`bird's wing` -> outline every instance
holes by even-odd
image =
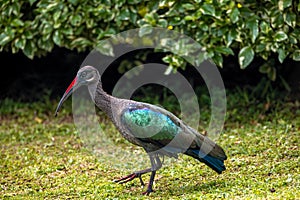
[[[152,144],[160,148],[164,148],[171,153],[184,153],[188,149],[199,149],[204,154],[208,154],[222,159],[226,159],[226,156],[222,148],[220,147],[210,139],[199,133],[197,131],[185,124],[178,118],[174,115],[168,111],[160,107],[145,103],[133,104],[123,112],[122,117],[123,123],[134,137],[144,142]]]
[[[151,140],[164,141],[162,144],[165,144],[165,142],[168,142],[173,139],[180,130],[180,126],[173,121],[170,117],[149,107],[142,104],[134,105],[133,103],[129,108],[125,109],[122,115],[122,121],[125,126],[129,129],[131,134],[135,137],[141,139],[145,142],[147,139]]]
[[[194,137],[194,141],[191,143],[190,148],[200,149],[201,152],[205,155],[207,154],[220,159],[222,160],[226,160],[228,158],[227,157],[223,149],[217,144],[213,141],[207,137],[201,134],[197,131],[191,127],[186,124],[173,114],[170,112],[164,109],[164,108],[149,104],[144,104],[146,105],[153,110],[163,113],[169,117],[172,121],[180,127],[182,131],[180,135],[183,135],[178,139],[180,140],[182,139],[186,141],[186,138],[189,138],[192,136]],[[188,141],[189,143],[190,139],[188,139],[187,143]]]

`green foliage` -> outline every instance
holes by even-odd
[[[140,28],[140,36],[149,34],[152,27],[163,27],[183,33],[193,38],[203,46],[207,53],[204,58],[212,58],[219,67],[223,65],[223,56],[231,55],[238,51],[240,68],[244,69],[250,64],[254,57],[260,57],[266,60],[273,54],[277,54],[280,64],[288,57],[300,62],[299,36],[300,32],[300,22],[299,17],[300,5],[299,1],[283,0],[256,1],[252,0],[244,1],[222,0],[224,1],[198,0],[176,1],[172,0],[158,1],[121,0],[113,1],[107,0],[97,1],[71,0],[65,1],[31,0],[27,1],[3,0],[0,6],[0,50],[6,50],[15,53],[21,50],[29,58],[42,55],[52,50],[55,45],[66,48],[81,51],[97,47],[103,53],[107,55],[113,55],[112,45],[99,43],[100,40],[111,36],[117,33],[134,28]],[[174,69],[186,66],[177,54],[167,56],[164,60]],[[190,51],[189,46],[183,46],[182,50]],[[273,69],[268,76],[273,78]]]

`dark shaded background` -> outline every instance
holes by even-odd
[[[25,101],[30,101],[39,100],[44,94],[49,94],[51,98],[57,98],[61,96],[74,77],[81,64],[89,52],[78,52],[56,47],[52,52],[43,57],[31,59],[27,58],[22,52],[15,54],[4,52],[0,52],[0,58],[2,62],[2,66],[0,83],[0,99],[8,98]],[[224,58],[224,65],[223,69],[219,68],[225,84],[228,89],[239,87],[256,87],[265,75],[260,73],[258,69],[265,61],[261,59],[256,59],[244,71],[239,68],[237,57],[230,56]],[[289,84],[292,88],[292,94],[299,95],[300,81],[300,67],[299,62],[295,62],[286,58],[285,64],[276,63],[277,69]],[[102,77],[104,88],[109,94],[121,75],[117,69],[123,59],[134,60],[134,55],[138,52],[131,52],[121,57],[111,64]],[[194,71],[193,67],[186,67],[185,71],[179,70],[189,80],[193,87],[197,87],[203,85],[201,77]],[[160,59],[165,55],[162,53],[150,53],[144,63],[155,62],[164,64]],[[278,78],[275,82],[271,82],[273,87],[280,90],[285,90]],[[274,54],[274,60],[277,60]]]

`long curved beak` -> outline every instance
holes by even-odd
[[[75,78],[72,82],[68,87],[65,92],[58,105],[55,112],[55,117],[56,117],[62,105],[65,101],[78,87],[77,77],[75,77]]]

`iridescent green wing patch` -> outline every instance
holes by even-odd
[[[147,108],[137,109],[129,109],[124,112],[122,116],[122,121],[130,131],[132,135],[133,135],[137,138],[146,139],[148,138],[154,140],[172,140],[179,131],[180,129],[169,117],[161,113],[153,111]]]

